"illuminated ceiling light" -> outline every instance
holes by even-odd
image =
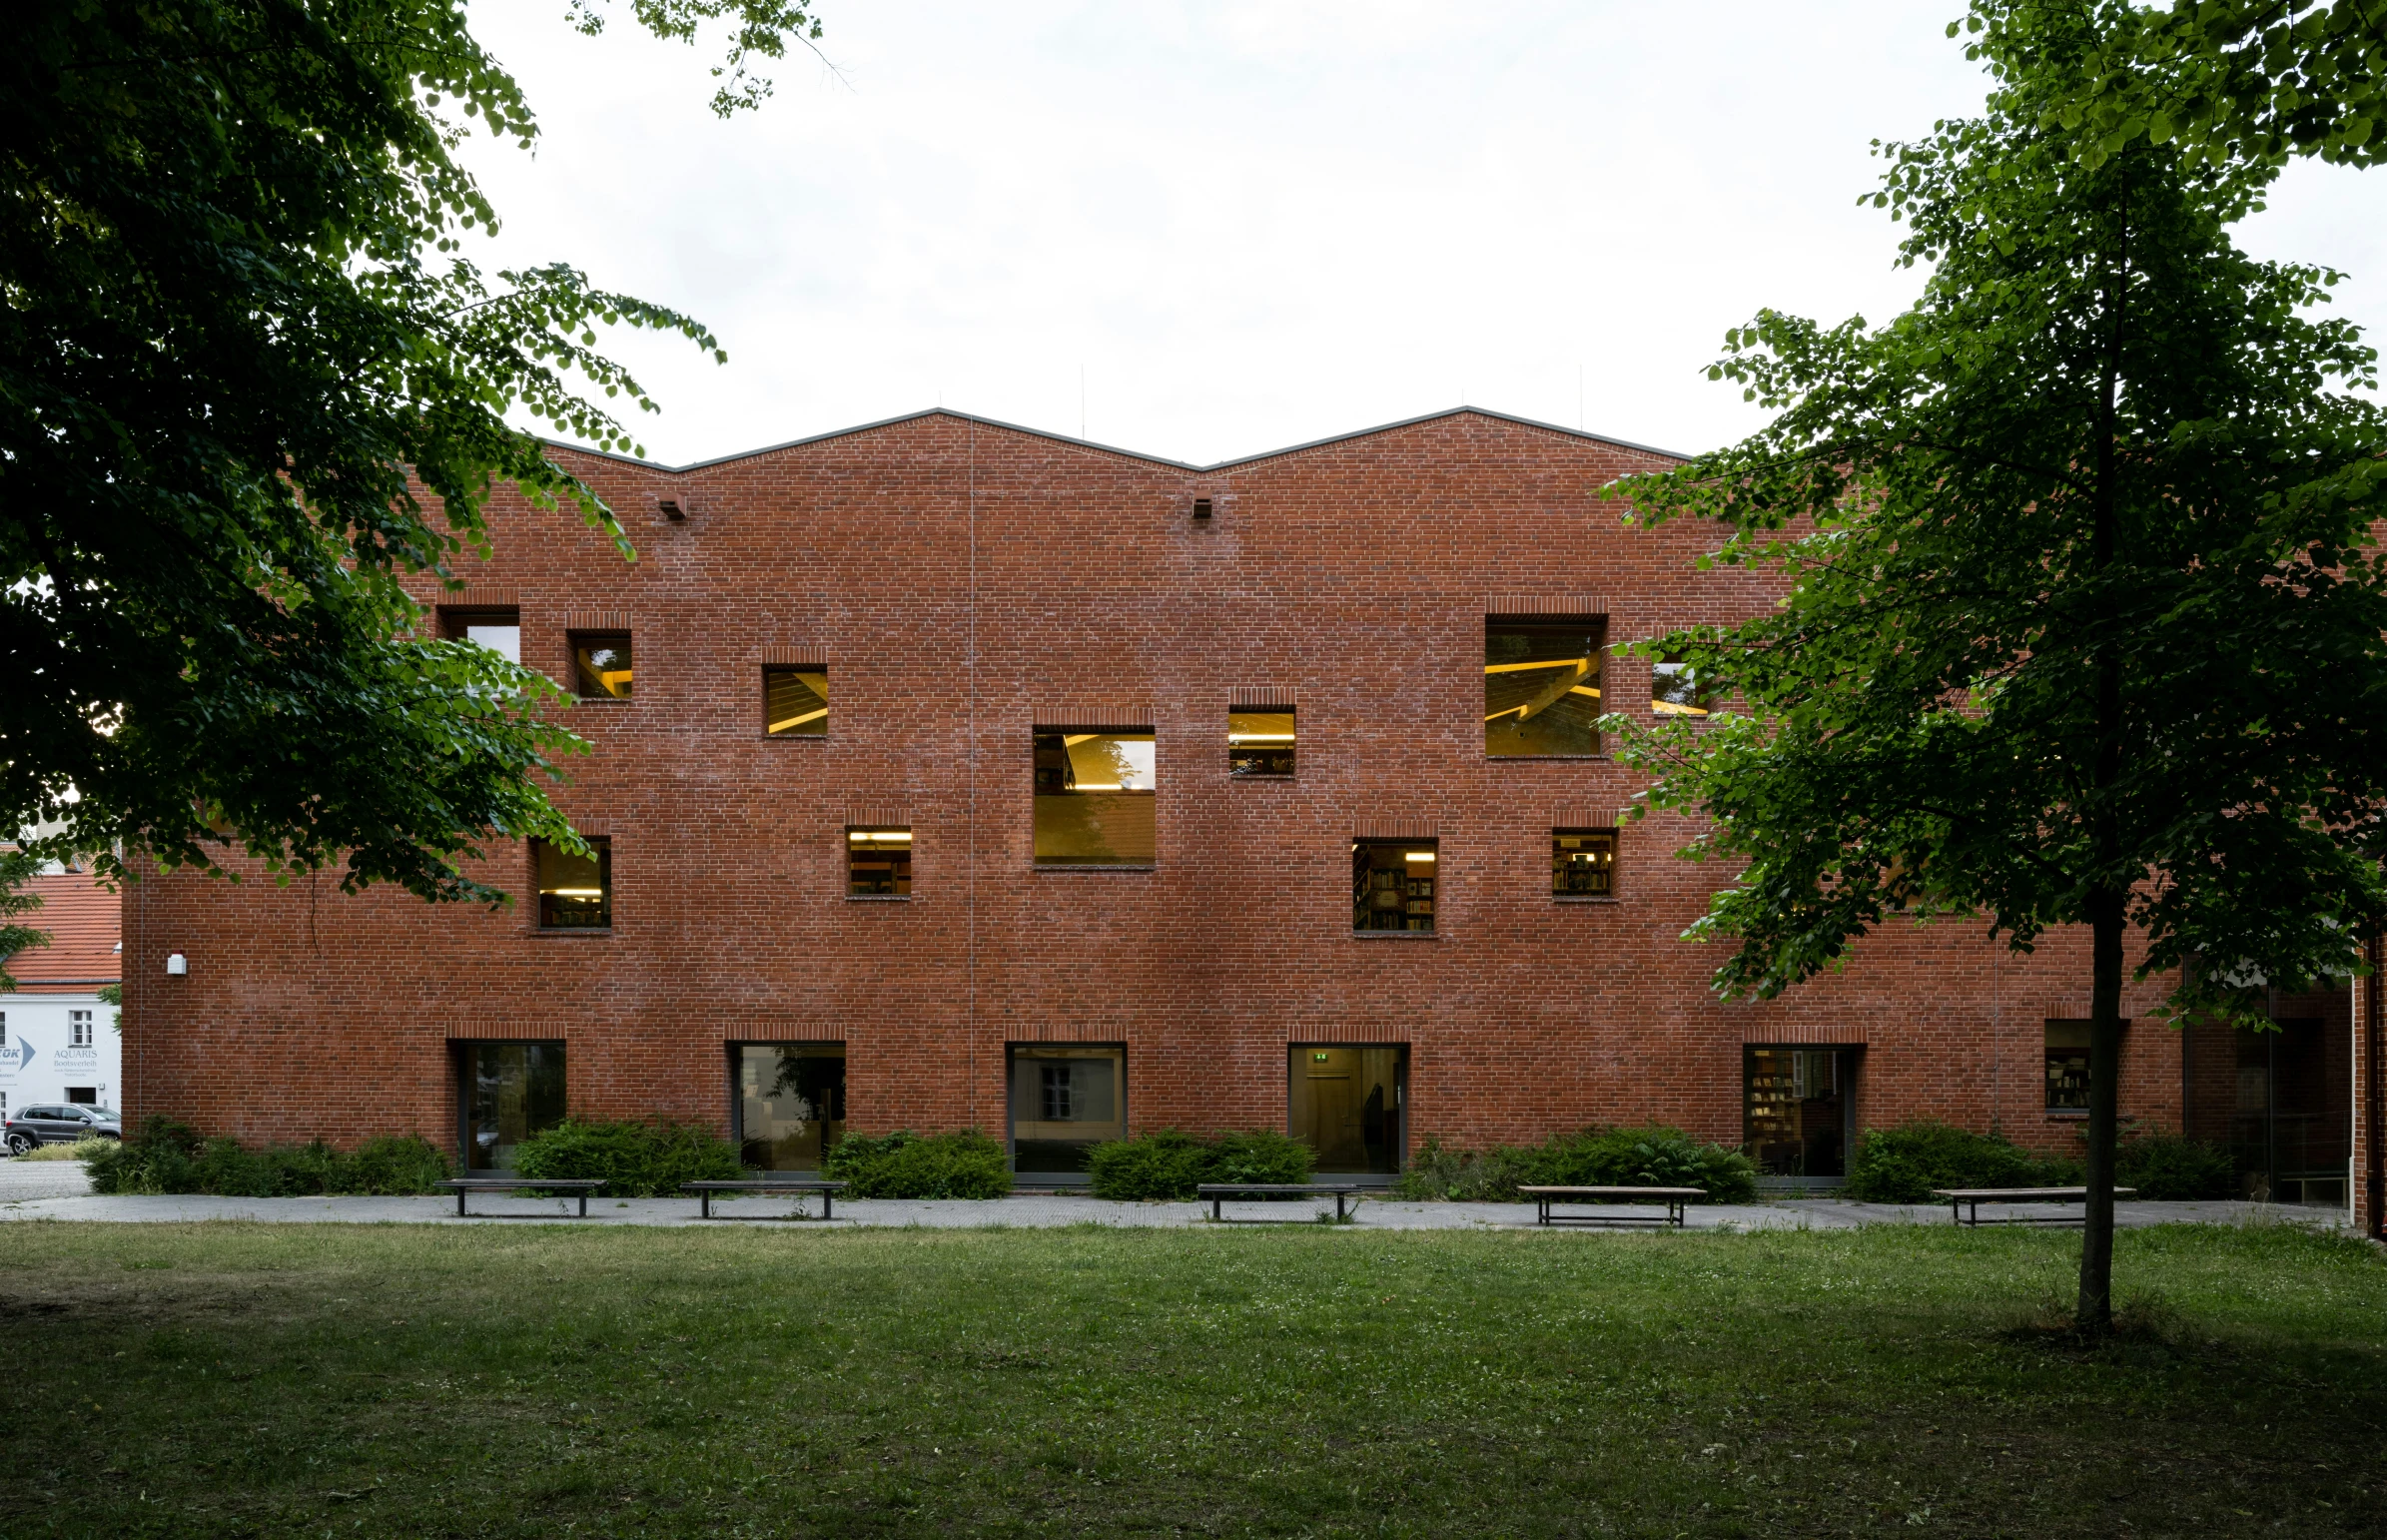
[[[1295,742],[1295,734],[1289,732],[1283,733],[1241,733],[1229,732],[1228,737],[1230,743],[1253,742]]]
[[[1403,853],[1403,859],[1408,862],[1431,863],[1436,861],[1437,856],[1435,851],[1410,851]]]
[[[604,890],[600,888],[555,888],[540,890],[544,893],[552,896],[578,898],[598,898],[603,896]]]

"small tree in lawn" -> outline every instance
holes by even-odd
[[[1854,940],[1893,918],[1980,917],[2018,951],[2052,926],[2086,926],[2092,941],[2088,1202],[2076,1319],[2084,1331],[2108,1326],[2120,996],[2132,932],[2142,948],[2137,977],[2180,971],[2166,1011],[2252,1015],[2245,982],[2304,980],[2357,968],[2356,941],[2387,908],[2379,863],[2387,785],[2387,571],[2374,530],[2387,480],[2381,412],[2349,391],[2373,387],[2374,358],[2351,326],[2312,316],[2334,273],[2252,261],[2232,247],[2227,226],[2254,206],[2271,171],[2139,141],[2088,165],[2045,113],[2126,6],[2013,7],[1984,45],[2000,80],[1983,116],[1882,151],[1892,164],[1877,202],[1911,222],[1902,261],[1933,266],[1922,300],[1886,328],[1818,325],[1768,311],[1732,334],[1714,370],[1779,414],[1766,431],[1669,472],[1618,483],[1643,523],[1702,516],[1725,526],[1716,562],[1779,569],[1793,584],[1777,611],[1736,627],[1694,627],[1646,646],[1687,660],[1705,689],[1740,705],[1707,721],[1610,719],[1626,760],[1655,773],[1647,803],[1709,818],[1690,855],[1743,864],[1692,934],[1738,942],[1715,982],[1726,997],[1769,997],[1842,962]]]

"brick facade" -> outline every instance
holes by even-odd
[[[627,565],[572,515],[505,503],[493,513],[496,554],[441,603],[519,606],[523,662],[565,678],[568,629],[627,629],[635,639],[635,698],[572,706],[568,724],[595,744],[557,796],[581,830],[611,837],[614,927],[608,935],[539,934],[529,903],[505,913],[424,906],[399,893],[178,878],[142,882],[125,897],[127,1106],[255,1141],[418,1131],[446,1145],[457,1127],[450,1042],[491,1038],[564,1040],[574,1113],[727,1122],[725,1043],[843,1041],[852,1129],[1006,1127],[1005,1046],[1031,1041],[1125,1044],[1132,1127],[1284,1127],[1288,1044],[1403,1044],[1409,1049],[1407,1141],[1513,1142],[1595,1122],[1659,1119],[1738,1143],[1743,1044],[1862,1045],[1857,1114],[1867,1127],[1927,1114],[2069,1153],[2074,1125],[2043,1112],[2042,1022],[2086,1015],[2086,938],[2055,934],[2020,958],[1959,924],[1871,938],[1846,970],[1769,1005],[1719,1005],[1705,984],[1715,956],[1680,940],[1721,873],[1671,858],[1693,829],[1669,817],[1624,828],[1614,903],[1554,903],[1549,891],[1549,831],[1612,824],[1637,783],[1612,761],[1487,759],[1480,724],[1485,614],[1601,612],[1612,642],[1758,611],[1771,591],[1749,574],[1693,570],[1707,532],[1627,529],[1595,489],[1619,474],[1670,462],[1654,450],[1464,410],[1211,468],[1189,467],[938,411],[677,471],[590,455],[566,456],[620,511],[640,554]],[[1149,872],[1031,869],[1031,731],[1046,724],[1152,725],[1158,737],[1158,860]],[[1439,841],[1439,929],[1432,937],[1351,932],[1347,841],[1369,832]],[[1224,771],[1228,706],[1296,703],[1299,771],[1291,780],[1231,780]],[[841,868],[848,824],[910,824],[917,837],[909,902],[849,902]],[[2176,1129],[2184,1107],[2179,1036],[2142,1020],[2125,1047],[2123,1113]],[[833,708],[826,737],[766,738],[759,689],[765,663],[827,664]],[[1607,702],[1647,711],[1648,664],[1610,656]],[[529,858],[501,849],[486,875],[520,893]],[[2143,1019],[2161,982],[2129,988],[2124,1010]]]

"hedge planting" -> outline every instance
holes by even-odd
[[[1005,1148],[975,1129],[925,1137],[903,1130],[881,1137],[846,1136],[823,1157],[822,1176],[848,1182],[847,1195],[854,1197],[991,1199],[1008,1194],[1013,1184]]]
[[[96,1193],[197,1194],[268,1196],[424,1193],[451,1172],[447,1156],[417,1135],[375,1138],[349,1152],[336,1151],[320,1139],[302,1147],[270,1147],[252,1152],[230,1138],[204,1138],[188,1125],[161,1116],[149,1118],[140,1131],[120,1143],[106,1142],[82,1155]]]
[[[1221,1132],[1205,1140],[1172,1129],[1136,1137],[1097,1145],[1090,1154],[1088,1168],[1095,1196],[1117,1200],[1186,1199],[1195,1197],[1197,1185],[1207,1182],[1298,1183],[1310,1181],[1315,1155],[1308,1145],[1273,1132]]]
[[[1976,1134],[1928,1119],[1867,1132],[1860,1142],[1846,1187],[1847,1195],[1865,1201],[1908,1203],[1930,1202],[1935,1188],[2077,1185],[2085,1179],[2081,1156],[2040,1156],[2020,1148],[1999,1133]],[[2234,1195],[2235,1163],[2228,1150],[2165,1131],[2125,1128],[2116,1146],[2116,1185],[2135,1188],[2135,1198],[2151,1200],[2214,1199]]]
[[[515,1150],[515,1170],[524,1177],[562,1179],[602,1179],[605,1193],[617,1197],[676,1195],[683,1181],[737,1179],[744,1174],[736,1148],[704,1129],[657,1120],[608,1122],[568,1120],[523,1140]]]
[[[1428,1138],[1398,1185],[1402,1196],[1425,1199],[1516,1201],[1524,1185],[1635,1185],[1699,1187],[1713,1203],[1747,1202],[1756,1196],[1757,1167],[1743,1153],[1725,1146],[1699,1141],[1682,1130],[1660,1124],[1618,1129],[1591,1128],[1534,1145],[1458,1152]]]

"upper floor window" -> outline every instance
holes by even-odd
[[[568,639],[573,657],[573,692],[582,699],[632,698],[631,634],[624,632],[572,632]]]
[[[1652,664],[1652,709],[1655,714],[1664,715],[1703,717],[1709,714],[1710,704],[1708,695],[1699,685],[1691,665],[1677,658],[1669,658]]]
[[[824,736],[828,730],[829,712],[827,670],[816,668],[772,667],[764,669],[764,703],[767,736]]]
[[[89,1010],[69,1010],[69,1048],[89,1048],[93,1046],[93,1012]]]
[[[1156,800],[1157,749],[1152,728],[1039,728],[1034,734],[1034,860],[1038,866],[1152,866],[1157,854]]]
[[[1615,831],[1581,831],[1555,830],[1552,834],[1552,892],[1554,897],[1612,897],[1614,893],[1614,867],[1617,839]]]
[[[515,663],[520,663],[520,626],[518,609],[508,608],[471,608],[442,606],[438,612],[441,636],[449,639],[469,641],[488,648]]]
[[[1381,840],[1355,840],[1351,843],[1353,931],[1435,931],[1438,843],[1435,839]]]
[[[908,897],[910,893],[913,835],[909,828],[855,828],[847,830],[848,849],[849,897]]]
[[[1554,620],[1539,617],[1511,619],[1496,616],[1485,619],[1484,722],[1486,755],[1499,757],[1592,756],[1601,753],[1601,737],[1594,724],[1603,711],[1602,668],[1605,622],[1597,618]]]
[[[1295,711],[1290,707],[1262,709],[1230,708],[1227,734],[1229,774],[1241,776],[1258,775],[1290,776],[1294,773],[1295,751]]]
[[[582,857],[544,840],[532,840],[538,906],[538,927],[550,930],[609,929],[611,925],[610,842],[605,837],[588,838],[593,854]]]

